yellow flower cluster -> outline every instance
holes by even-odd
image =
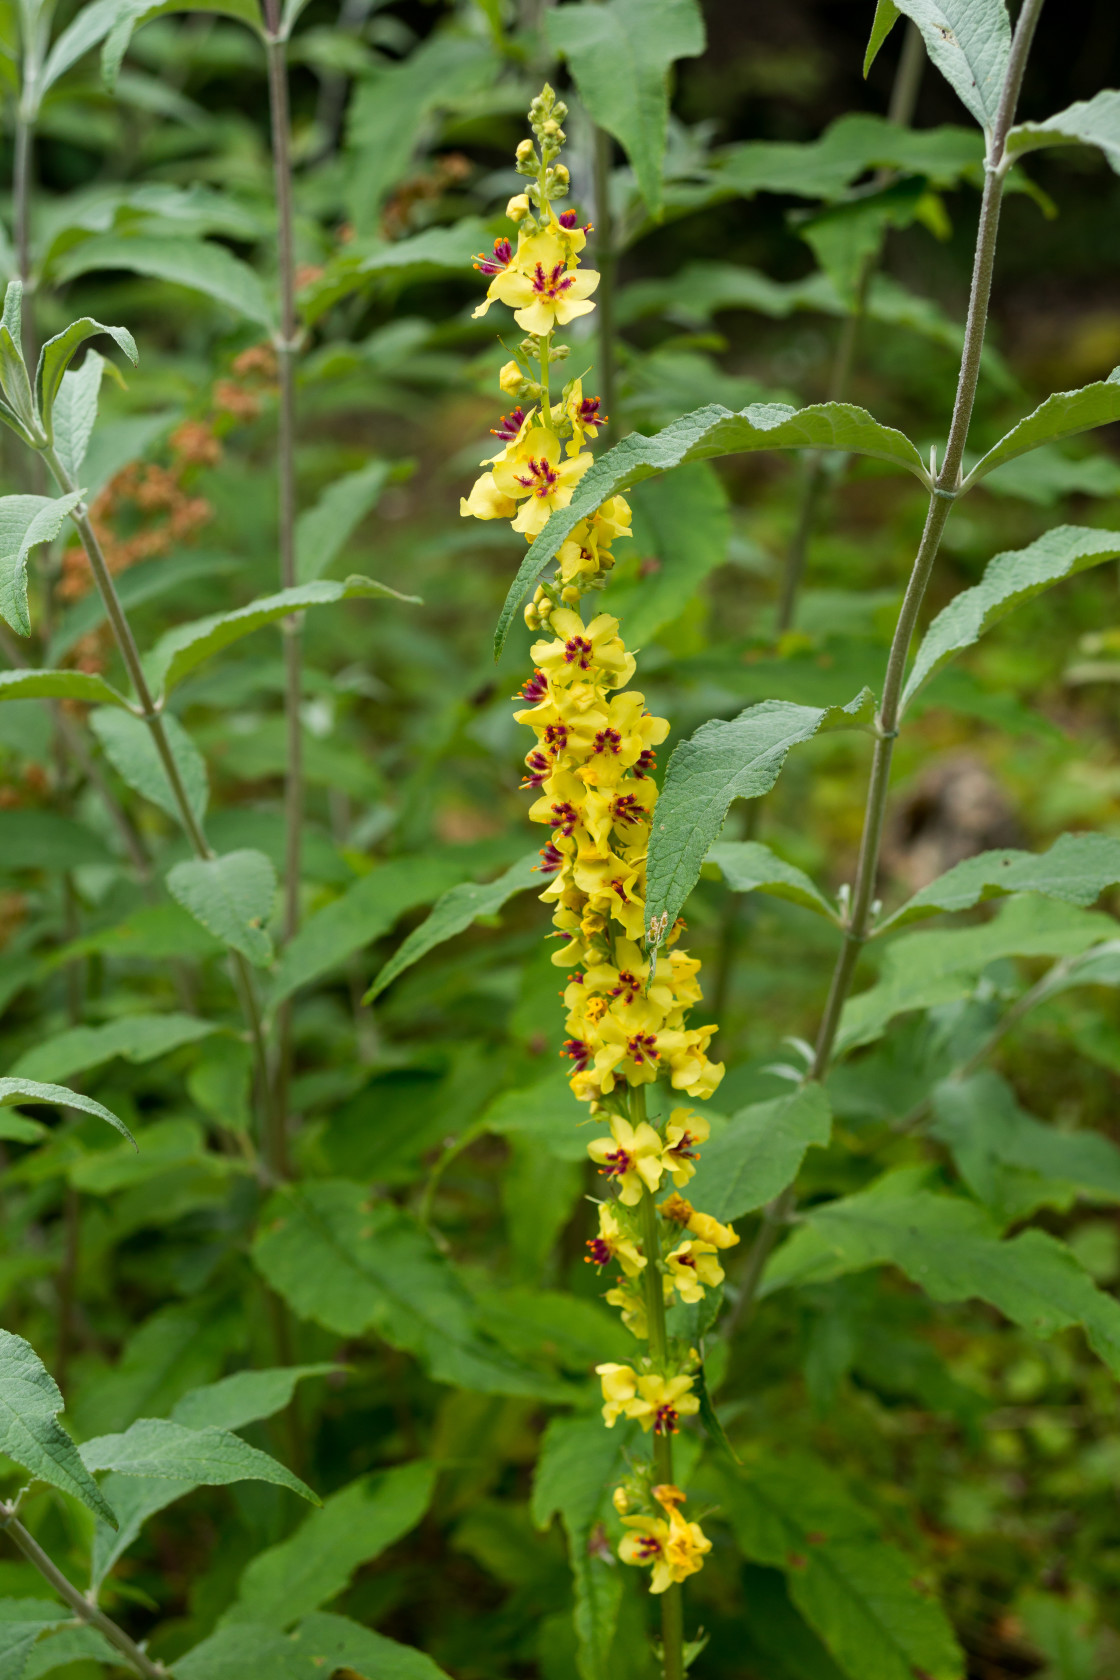
[[[569,973],[564,996],[571,1089],[610,1130],[587,1147],[606,1184],[597,1234],[587,1245],[590,1264],[618,1266],[619,1276],[605,1296],[650,1351],[632,1365],[600,1364],[606,1425],[625,1417],[653,1435],[662,1481],[652,1487],[650,1472],[614,1499],[628,1531],[618,1550],[623,1561],[652,1567],[651,1590],[660,1594],[700,1568],[710,1541],[678,1509],[686,1496],[671,1483],[671,1437],[698,1408],[695,1349],[667,1335],[666,1308],[696,1305],[725,1278],[718,1254],[738,1242],[737,1233],[696,1209],[678,1193],[691,1181],[709,1123],[685,1105],[646,1119],[646,1086],[701,1102],[713,1094],[725,1070],[707,1056],[715,1025],[690,1026],[689,1012],[702,1001],[698,962],[679,947],[680,922],[648,957],[644,952],[646,856],[657,791],[652,772],[669,723],[648,713],[643,694],[628,687],[636,665],[609,613],[583,618],[581,596],[602,588],[614,563],[612,544],[630,534],[630,508],[616,495],[578,523],[557,552],[555,575],[539,587],[525,614],[529,630],[541,632],[516,717],[535,733],[524,785],[537,795],[528,815],[551,830],[541,863],[559,945],[551,960]],[[566,507],[593,458],[583,445],[607,420],[576,378],[551,402],[549,369],[568,354],[553,342],[554,329],[590,312],[599,275],[578,265],[587,234],[572,211],[557,217],[551,201],[567,191],[567,171],[558,163],[565,110],[547,86],[529,110],[535,138],[518,147],[517,167],[532,183],[506,207],[518,230],[516,247],[503,237],[475,264],[491,281],[477,317],[499,300],[528,336],[498,375],[501,392],[520,403],[493,429],[502,446],[461,504],[463,516],[505,520],[532,542],[556,509]]]

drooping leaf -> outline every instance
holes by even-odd
[[[837,919],[836,909],[806,873],[777,856],[768,846],[758,842],[720,842],[710,848],[705,861],[718,867],[728,887],[735,892],[761,891],[813,910],[835,923]]]
[[[825,1280],[878,1265],[895,1265],[936,1301],[984,1300],[1041,1339],[1080,1324],[1095,1351],[1114,1373],[1120,1374],[1120,1301],[1098,1289],[1068,1247],[1049,1234],[1033,1229],[1004,1240],[991,1216],[976,1203],[926,1188],[926,1168],[900,1168],[883,1176],[864,1191],[806,1210],[802,1223],[769,1262],[761,1291],[765,1296],[789,1285]]]
[[[191,239],[144,235],[125,237],[114,234],[96,234],[71,248],[60,261],[57,278],[61,283],[86,273],[109,270],[132,272],[203,293],[245,319],[270,330],[274,325],[270,303],[260,278],[250,266],[219,244]]]
[[[25,1103],[41,1104],[86,1112],[104,1120],[137,1147],[132,1134],[122,1121],[108,1109],[91,1098],[55,1083],[44,1083],[27,1077],[0,1077],[0,1108],[6,1108]]]
[[[261,1481],[288,1488],[314,1504],[321,1503],[313,1491],[275,1458],[248,1445],[237,1435],[218,1427],[192,1428],[169,1419],[142,1418],[121,1433],[93,1438],[78,1449],[87,1471],[111,1471],[124,1476],[190,1481],[194,1486],[219,1486],[247,1480]]]
[[[876,1040],[896,1014],[951,1002],[970,993],[980,972],[992,961],[1013,955],[1071,957],[1112,936],[1116,925],[1110,917],[1037,896],[1027,894],[1009,899],[992,921],[976,927],[906,933],[887,948],[877,984],[848,1000],[842,1015],[836,1048],[842,1052]]]
[[[323,580],[305,583],[253,602],[245,607],[178,626],[164,634],[144,662],[150,682],[167,693],[202,662],[257,629],[314,606],[331,604],[348,599],[381,596],[416,604],[419,597],[406,596],[371,579],[355,576],[342,581]]]
[[[21,636],[28,636],[31,630],[27,588],[27,560],[32,549],[41,543],[55,540],[70,510],[81,500],[81,492],[75,492],[56,498],[33,495],[16,495],[0,498],[0,616]]]
[[[753,1463],[737,1474],[721,1470],[717,1495],[727,1511],[739,1546],[748,1558],[782,1570],[795,1605],[851,1680],[914,1680],[919,1674],[933,1680],[962,1680],[964,1659],[934,1592],[920,1578],[913,1560],[881,1538],[867,1501],[857,1498],[825,1462],[800,1452]]]
[[[709,463],[697,462],[641,486],[631,500],[635,549],[641,558],[641,577],[622,584],[613,573],[603,607],[626,623],[629,644],[640,648],[663,627],[674,622],[695,595],[707,575],[726,560],[731,529],[728,495],[719,477]]]
[[[96,351],[88,350],[78,371],[68,370],[64,373],[53,402],[52,423],[54,448],[71,479],[77,481],[85,458],[97,416],[100,387],[104,370],[109,364]]]
[[[1107,1137],[1091,1130],[1069,1131],[1041,1122],[1020,1108],[1010,1087],[994,1070],[984,1069],[963,1080],[945,1080],[934,1090],[934,1122],[929,1132],[949,1147],[962,1178],[976,1197],[986,1205],[1001,1225],[1017,1222],[1045,1205],[1065,1212],[1078,1200],[1106,1204],[1120,1202],[1120,1149]]]
[[[766,1205],[795,1180],[808,1147],[828,1145],[831,1134],[831,1112],[827,1096],[819,1084],[809,1083],[786,1095],[745,1108],[733,1116],[729,1124],[703,1147],[695,1177],[688,1188],[689,1199],[721,1221],[733,1221]]]
[[[298,1314],[347,1337],[372,1329],[391,1344],[418,1355],[436,1380],[489,1393],[560,1395],[563,1386],[517,1365],[486,1340],[473,1304],[452,1268],[410,1216],[386,1203],[371,1203],[364,1186],[347,1180],[321,1180],[272,1198],[253,1248],[254,1261],[264,1277]]]
[[[429,1507],[437,1474],[433,1463],[420,1459],[354,1480],[307,1517],[292,1536],[254,1556],[241,1577],[236,1600],[222,1619],[225,1626],[247,1622],[285,1629],[333,1598],[346,1586],[354,1569],[374,1558],[417,1525]]]
[[[108,705],[128,708],[128,701],[99,675],[75,670],[18,669],[0,672],[0,701],[42,698],[74,699],[91,705]]]
[[[1068,525],[1056,527],[1025,548],[997,555],[988,565],[980,584],[960,592],[933,620],[921,641],[904,689],[903,707],[909,704],[922,685],[958,651],[975,643],[982,634],[1020,603],[1033,598],[1048,587],[1097,564],[1120,556],[1120,532]]]
[[[899,431],[882,425],[864,410],[847,403],[824,403],[797,410],[781,403],[753,403],[737,414],[716,403],[683,416],[652,437],[635,431],[596,461],[578,485],[569,506],[555,511],[529,550],[510,589],[495,634],[495,653],[500,656],[508,631],[524,597],[576,524],[616,493],[687,462],[758,450],[818,448],[872,456],[906,468],[928,487],[928,472],[915,446]]]
[[[540,884],[538,852],[528,854],[495,880],[485,884],[469,882],[456,885],[443,894],[425,921],[412,931],[376,976],[363,1001],[372,1002],[401,974],[431,950],[462,932],[480,917],[496,915],[513,896]]]
[[[138,1063],[150,1061],[186,1044],[194,1042],[218,1030],[213,1024],[194,1017],[176,1013],[158,1014],[137,1013],[96,1027],[76,1027],[53,1036],[25,1051],[13,1068],[13,1078],[24,1084],[29,1080],[60,1080],[91,1069],[116,1056]]]
[[[320,1363],[286,1367],[239,1371],[216,1382],[190,1391],[177,1402],[170,1415],[174,1421],[192,1429],[216,1428],[228,1431],[238,1430],[253,1422],[269,1418],[287,1407],[299,1383],[312,1377],[328,1375],[340,1369],[333,1363]]]
[[[323,1671],[299,1643],[267,1625],[244,1623],[223,1626],[175,1662],[176,1680],[244,1680],[251,1673],[267,1674],[270,1680],[323,1680]]]
[[[149,729],[140,718],[128,712],[100,707],[90,714],[89,722],[109,761],[128,785],[177,821],[181,820],[179,805]],[[174,716],[163,713],[163,727],[192,811],[199,822],[204,815],[210,795],[205,763],[189,734]]]
[[[36,392],[40,416],[49,438],[53,439],[53,408],[62,379],[78,349],[91,338],[109,335],[135,366],[140,357],[132,335],[123,327],[105,325],[89,317],[82,317],[46,342],[40,353],[36,376]]]
[[[919,891],[875,931],[883,933],[947,912],[964,910],[991,899],[1021,892],[1037,893],[1084,907],[1092,906],[1105,888],[1120,881],[1120,840],[1101,834],[1063,834],[1046,853],[1038,854],[1009,849],[990,851],[965,860]]]
[[[894,0],[898,11],[911,18],[920,30],[930,58],[983,129],[990,130],[994,125],[1010,55],[1011,31],[1005,0]]]
[[[0,1329],[0,1451],[36,1478],[72,1495],[109,1525],[116,1527],[116,1517],[79,1456],[78,1450],[56,1419],[64,1405],[58,1387],[30,1345],[20,1337]]]
[[[961,484],[962,494],[971,488],[995,468],[1038,447],[1114,422],[1120,417],[1120,367],[1105,379],[1071,391],[1055,393],[1021,421],[976,463]]]
[[[135,29],[154,18],[178,12],[198,10],[227,16],[247,25],[254,33],[262,33],[262,16],[252,0],[203,0],[196,6],[193,0],[189,5],[183,0],[117,0],[116,13],[102,49],[101,66],[104,83],[111,92],[115,89],[118,72]]]
[[[877,0],[876,10],[870,36],[863,63],[863,74],[866,78],[881,48],[901,14],[894,0]]]
[[[390,462],[375,459],[363,467],[338,479],[328,486],[314,506],[304,511],[299,517],[296,528],[296,574],[302,584],[321,578],[341,552],[352,534],[376,504],[389,477]]]
[[[21,1680],[25,1673],[27,1660],[40,1635],[60,1625],[68,1615],[57,1603],[43,1600],[9,1598],[0,1600],[0,1680]]]
[[[584,106],[597,124],[619,140],[633,167],[640,191],[652,216],[661,214],[662,174],[669,115],[668,73],[675,60],[699,56],[705,47],[704,20],[696,0],[606,0],[605,5],[587,3],[555,9],[547,13],[547,33],[551,46],[567,60]]]
[[[847,705],[823,708],[800,706],[786,701],[768,701],[747,709],[732,721],[715,720],[703,725],[690,739],[679,744],[670,760],[651,831],[647,872],[647,934],[658,918],[674,921],[699,876],[705,856],[718,837],[730,806],[737,798],[755,798],[771,790],[792,747],[813,738],[819,731],[862,726],[872,717],[873,701],[869,689]]]
[[[852,112],[837,118],[818,139],[809,142],[747,141],[717,152],[713,160],[719,179],[741,195],[750,196],[761,191],[832,201],[842,198],[870,169],[883,169],[924,176],[932,188],[946,189],[967,178],[980,183],[984,154],[983,137],[965,126],[941,125],[935,128],[909,128],[867,112]]]
[[[1041,147],[1087,145],[1099,148],[1115,172],[1120,173],[1120,92],[1106,88],[1087,101],[1079,101],[1043,121],[1017,124],[1009,132],[1005,148],[1009,156],[1016,158]]]
[[[300,1649],[309,1653],[319,1673],[325,1676],[344,1669],[362,1680],[447,1680],[447,1676],[425,1652],[399,1643],[342,1616],[319,1611],[302,1621],[296,1634]]]
[[[166,879],[171,894],[208,932],[258,966],[266,966],[272,961],[273,947],[266,925],[272,915],[277,887],[276,873],[271,860],[259,851],[247,848],[213,858],[188,860],[173,866]]]

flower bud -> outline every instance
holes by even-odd
[[[515,156],[518,162],[522,163],[527,161],[531,158],[535,158],[535,149],[533,143],[530,139],[524,138],[518,145],[516,149]]]
[[[524,219],[528,215],[530,207],[527,194],[520,193],[510,198],[507,204],[505,213],[507,218],[517,223]]]
[[[558,163],[550,172],[549,179],[550,185],[554,193],[563,196],[568,190],[570,183],[570,174],[566,166]]]
[[[579,589],[573,585],[568,585],[561,591],[561,599],[566,606],[573,607],[577,606],[581,597],[581,593]]]
[[[504,394],[513,397],[520,393],[525,382],[524,376],[516,361],[510,360],[501,368],[498,378],[499,387]]]
[[[612,1492],[612,1503],[617,1513],[621,1516],[626,1516],[630,1510],[631,1504],[629,1496],[624,1486],[618,1486]]]
[[[540,617],[535,603],[528,603],[524,610],[524,621],[528,630],[532,632],[538,631],[541,627]]]

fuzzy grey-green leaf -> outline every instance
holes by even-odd
[[[116,1527],[115,1515],[80,1458],[77,1447],[57,1422],[57,1414],[64,1408],[60,1390],[29,1343],[18,1336],[0,1328],[0,1451],[35,1477],[73,1496],[111,1526]]]
[[[983,129],[990,130],[994,125],[1010,56],[1011,28],[1005,0],[894,0],[898,10],[912,20],[920,30],[930,58]]]
[[[18,669],[0,672],[0,701],[46,698],[69,699],[92,705],[106,705],[127,708],[128,701],[98,674],[68,669],[58,670]]]
[[[41,1082],[23,1077],[8,1076],[0,1079],[0,1106],[5,1108],[25,1103],[42,1104],[89,1113],[107,1122],[137,1147],[132,1134],[124,1123],[106,1107],[89,1097],[58,1084]]]
[[[1043,121],[1018,124],[1008,134],[1006,148],[1009,155],[1016,158],[1038,148],[1079,144],[1100,148],[1114,172],[1120,173],[1120,91],[1105,88],[1088,101],[1079,101]]]
[[[113,766],[128,785],[176,820],[182,820],[178,803],[148,727],[140,718],[130,713],[103,707],[90,714],[90,725]],[[196,746],[176,717],[164,713],[163,727],[195,818],[201,822],[208,802],[209,790],[205,764]]]
[[[806,1151],[812,1146],[827,1146],[831,1135],[831,1112],[827,1095],[819,1084],[809,1083],[781,1097],[745,1108],[733,1116],[729,1124],[704,1146],[689,1194],[696,1204],[722,1221],[735,1220],[766,1205],[795,1180]]]
[[[528,854],[494,881],[483,884],[469,882],[456,885],[443,894],[423,923],[412,931],[378,973],[364,1000],[370,1003],[403,972],[436,946],[454,937],[468,927],[480,916],[496,914],[514,895],[540,884],[538,852]]]
[[[920,920],[973,907],[977,903],[1019,892],[1038,893],[1084,907],[1092,906],[1106,887],[1120,881],[1120,838],[1094,833],[1062,835],[1046,853],[1038,854],[1009,849],[990,851],[968,858],[922,889],[875,930],[878,935]]]
[[[43,542],[52,541],[58,534],[68,514],[81,498],[79,491],[56,498],[33,495],[16,495],[0,498],[0,616],[21,636],[28,636],[31,630],[27,588],[27,560],[32,549]]]
[[[963,481],[962,493],[970,489],[993,469],[1040,446],[1120,420],[1120,368],[1116,368],[1107,378],[1070,391],[1054,393],[1022,420],[976,463]]]
[[[167,876],[167,885],[174,898],[211,934],[258,966],[265,966],[272,960],[272,942],[265,926],[272,915],[277,884],[275,868],[267,855],[249,847],[217,857],[187,860],[174,866]]]
[[[219,1486],[246,1480],[263,1481],[290,1489],[314,1504],[320,1503],[317,1497],[300,1479],[271,1456],[252,1447],[235,1434],[217,1427],[194,1429],[168,1419],[142,1418],[121,1433],[99,1436],[84,1443],[79,1450],[82,1462],[89,1471],[112,1471],[120,1475],[190,1481],[196,1486]]]
[[[837,911],[824,894],[804,871],[780,858],[765,844],[753,842],[719,842],[710,849],[705,861],[718,867],[728,887],[735,892],[761,891],[770,895],[783,898],[815,911],[836,924],[838,918]]]

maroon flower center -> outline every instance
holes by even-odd
[[[509,416],[502,416],[498,427],[491,429],[491,433],[504,442],[511,442],[516,438],[525,420],[524,412],[520,407],[516,407]]]
[[[544,456],[539,458],[529,457],[526,463],[528,476],[516,475],[516,481],[535,496],[542,499],[548,496],[559,481],[559,475]]]
[[[609,1263],[612,1257],[612,1251],[608,1243],[601,1237],[597,1237],[586,1242],[589,1253],[586,1259],[587,1263],[593,1263],[599,1268]]]
[[[574,1062],[578,1071],[584,1071],[589,1064],[591,1052],[585,1042],[577,1039],[568,1039],[563,1046],[562,1054]]]
[[[690,1132],[686,1130],[679,1141],[667,1152],[683,1160],[693,1160],[699,1158],[698,1150],[693,1147],[697,1141]]]
[[[569,639],[565,645],[565,662],[569,664],[578,663],[581,670],[588,670],[592,661],[593,648],[591,642],[579,636]]]
[[[633,794],[620,794],[615,799],[612,806],[612,814],[616,823],[637,824],[645,819],[645,809]]]
[[[561,296],[574,284],[574,273],[567,271],[564,262],[559,262],[546,274],[542,263],[536,263],[532,284],[534,290],[544,299],[552,301]]]
[[[633,1157],[624,1148],[619,1148],[607,1154],[604,1159],[605,1164],[599,1169],[601,1175],[606,1176],[610,1179],[623,1177],[632,1167]]]
[[[613,989],[611,995],[617,997],[626,994],[625,1001],[629,1005],[640,991],[642,982],[629,971],[619,971],[619,985]]]
[[[637,1065],[641,1065],[646,1062],[654,1063],[660,1059],[660,1053],[657,1048],[656,1036],[649,1034],[637,1034],[628,1041],[627,1051],[629,1058]]]
[[[567,725],[563,723],[558,723],[546,726],[545,733],[545,742],[557,752],[563,751],[567,745],[569,733]]]
[[[659,1407],[655,1413],[654,1430],[656,1434],[665,1435],[677,1433],[679,1429],[679,1415],[675,1407],[666,1403]]]
[[[569,802],[553,803],[551,809],[552,813],[551,824],[553,828],[560,828],[566,837],[570,837],[579,822],[579,812]]]
[[[612,888],[618,897],[624,902],[628,902],[627,887],[626,882],[620,878],[615,878],[610,883]]]
[[[495,239],[492,258],[482,253],[477,254],[472,265],[483,274],[491,276],[501,273],[509,266],[513,256],[511,242],[505,238]]]
[[[541,873],[553,874],[559,871],[563,863],[563,855],[550,840],[540,851],[542,862],[538,867]]]
[[[539,703],[546,698],[548,691],[546,674],[539,669],[535,669],[532,676],[524,683],[520,691],[520,696],[531,704]]]
[[[608,751],[613,754],[617,755],[620,749],[622,737],[618,731],[611,727],[607,727],[597,732],[594,739],[594,749],[595,753]]]
[[[687,1254],[680,1254],[676,1256],[676,1264],[689,1267],[695,1272],[697,1268],[697,1264],[695,1258],[689,1253]]]
[[[640,754],[634,768],[635,775],[640,778],[645,778],[656,766],[656,754],[652,748],[644,748]]]
[[[530,773],[521,783],[522,788],[531,789],[539,788],[547,778],[551,770],[551,763],[547,756],[539,750],[535,750],[527,755],[525,761]]]
[[[636,1549],[638,1556],[644,1561],[660,1556],[662,1549],[661,1543],[655,1536],[645,1535],[638,1538]]]
[[[608,417],[599,413],[600,403],[600,397],[586,397],[581,400],[578,418],[581,425],[589,429],[594,429],[606,425]]]

